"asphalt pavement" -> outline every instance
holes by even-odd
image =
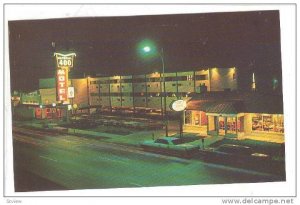
[[[14,161],[15,169],[16,191],[59,190],[88,189],[134,187],[165,186],[188,185],[213,184],[248,183],[278,181],[283,181],[282,177],[257,172],[204,162],[192,159],[185,159],[169,156],[146,152],[138,147],[117,144],[103,140],[100,138],[87,138],[65,134],[57,134],[40,131],[30,130],[21,130],[13,132],[14,144]],[[27,180],[25,185],[19,182],[29,174],[35,180]],[[21,175],[24,170],[24,177]]]

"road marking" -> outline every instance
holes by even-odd
[[[52,161],[57,162],[57,160],[47,157],[43,156],[40,156],[40,158],[42,158],[47,159]]]
[[[144,187],[142,185],[135,183],[130,182],[132,183],[129,184],[134,185],[140,187]]]

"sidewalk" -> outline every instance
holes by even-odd
[[[49,127],[48,130],[54,131],[66,134],[75,135],[85,137],[91,137],[100,139],[108,142],[124,144],[136,146],[139,146],[143,141],[147,140],[151,140],[164,137],[165,135],[165,130],[137,131],[131,134],[125,135],[116,134],[86,130],[70,128],[64,128],[59,125],[59,123],[49,123]],[[201,148],[202,144],[201,140],[205,135],[204,142],[204,146],[205,148],[218,141],[223,139],[223,137],[217,136],[209,136],[195,132],[184,132],[182,137],[199,137]],[[43,129],[43,121],[31,121],[29,122],[24,122],[20,123],[20,124],[34,128]],[[169,136],[180,137],[178,132],[170,130],[169,132]]]

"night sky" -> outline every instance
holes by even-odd
[[[75,66],[71,74],[74,77],[81,77],[85,74],[93,76],[97,74],[110,75],[142,74],[161,70],[161,63],[159,58],[143,59],[137,53],[137,44],[144,39],[152,39],[159,48],[163,47],[166,68],[166,72],[179,71],[189,71],[207,67],[237,67],[238,73],[239,86],[242,90],[250,88],[252,72],[256,73],[257,87],[266,90],[270,89],[272,85],[271,80],[275,77],[281,86],[281,64],[279,11],[256,11],[252,12],[217,13],[146,16],[118,17],[96,17],[38,20],[9,21],[9,47],[12,90],[32,91],[38,88],[38,79],[54,77],[55,71],[55,60],[52,53],[63,51],[76,51]]]

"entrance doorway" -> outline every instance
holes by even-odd
[[[226,118],[224,117],[218,117],[218,122],[219,134],[220,136],[224,136],[226,134],[225,129],[226,129],[225,124],[225,122]]]

